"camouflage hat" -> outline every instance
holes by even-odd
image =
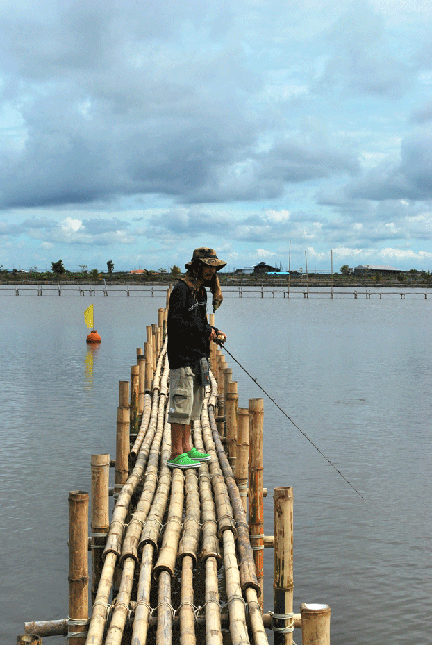
[[[217,271],[224,267],[227,263],[217,258],[215,250],[205,247],[201,247],[194,250],[193,253],[192,260],[185,265],[188,270],[195,262],[199,261],[207,265],[215,267]]]

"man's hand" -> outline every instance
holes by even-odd
[[[219,344],[223,344],[226,340],[226,334],[220,330],[216,331],[213,327],[211,334],[210,335],[210,341],[213,341]]]

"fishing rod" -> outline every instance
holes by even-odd
[[[215,337],[214,342],[224,349],[227,354],[232,358],[247,375],[269,399],[282,413],[319,453],[326,461],[353,490],[363,499],[365,498],[361,494],[353,485],[334,464],[321,450],[314,442],[294,421],[287,413],[277,402],[258,382],[247,370],[233,355],[226,347],[224,343],[224,338]]]

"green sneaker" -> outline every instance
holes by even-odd
[[[173,468],[180,468],[182,469],[195,468],[200,466],[200,463],[198,461],[194,461],[190,459],[187,453],[182,453],[174,458],[167,461],[168,467]]]
[[[210,454],[206,453],[202,453],[198,451],[195,447],[191,447],[193,448],[187,453],[185,453],[190,459],[198,461],[209,461],[211,458]]]

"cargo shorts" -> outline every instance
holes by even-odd
[[[189,425],[192,420],[199,420],[206,389],[199,383],[199,378],[189,366],[176,369],[169,369],[169,405],[168,422]]]

